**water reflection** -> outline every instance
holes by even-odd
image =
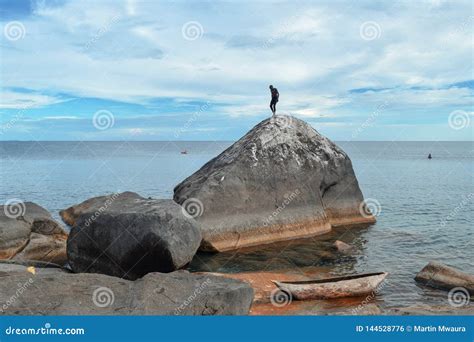
[[[334,229],[330,233],[306,239],[287,241],[254,247],[240,249],[236,251],[217,253],[198,253],[189,266],[189,271],[200,271],[230,273],[244,272],[293,270],[303,272],[308,268],[329,268],[335,276],[355,273],[355,266],[359,258],[364,256],[366,242],[362,234],[368,229],[367,225],[355,227],[339,227]],[[335,240],[340,240],[353,246],[353,252],[349,255],[339,252],[334,246]],[[367,270],[372,272],[375,270]]]

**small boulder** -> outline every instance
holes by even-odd
[[[420,283],[430,287],[447,290],[450,290],[455,287],[464,287],[471,295],[474,294],[474,276],[460,271],[456,269],[435,261],[431,261],[416,275],[415,280]]]
[[[32,202],[18,202],[1,206],[0,211],[0,259],[21,260],[34,260],[50,262],[61,264],[66,263],[66,246],[67,234],[61,227],[52,217],[48,211],[42,207]]]
[[[211,251],[223,251],[293,239],[310,237],[329,232],[332,226],[366,223],[374,223],[375,219],[366,206],[348,155],[334,143],[320,134],[307,123],[291,116],[279,115],[260,122],[242,138],[175,187],[174,192],[174,200],[185,208],[200,224],[203,236],[202,250]]]
[[[354,250],[353,246],[339,240],[337,240],[334,242],[334,246],[336,250],[340,252],[345,254],[349,254],[353,252]]]
[[[88,200],[74,207],[68,209],[68,216],[75,225],[71,230],[67,245],[67,251],[69,264],[74,272],[101,273],[129,279],[136,279],[150,272],[171,272],[181,268],[190,262],[195,254],[201,242],[201,236],[200,231],[195,220],[186,216],[181,206],[170,200],[147,199],[132,193],[125,193],[114,196],[104,196]]]
[[[253,290],[249,285],[241,281],[208,275],[200,275],[180,271],[166,274],[151,273],[136,281],[127,280],[100,274],[71,274],[59,272],[47,274],[14,273],[2,277],[0,284],[0,303],[5,303],[0,308],[0,314],[7,315],[243,315],[248,314],[253,298]]]

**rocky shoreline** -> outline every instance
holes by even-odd
[[[323,273],[288,274],[281,272],[267,272],[232,274],[189,272],[185,270],[198,251],[209,252],[239,251],[279,242],[312,237],[330,232],[335,227],[343,225],[349,229],[361,223],[370,224],[375,222],[375,218],[367,207],[347,154],[303,121],[289,116],[280,116],[260,122],[242,138],[175,187],[173,200],[145,198],[134,192],[124,192],[91,198],[60,211],[61,219],[71,227],[68,235],[45,209],[32,202],[3,205],[0,214],[0,259],[7,261],[0,264],[0,314],[77,315],[88,314],[111,315],[216,315],[273,314],[384,314],[371,299],[361,304],[360,299],[343,301],[345,308],[318,303],[294,303],[280,307],[280,295],[271,280],[304,280],[310,278],[325,278]],[[460,279],[469,287],[473,279],[456,273],[456,282],[434,279],[449,289]],[[336,240],[333,248],[349,258],[353,251],[352,246]],[[433,277],[418,275],[429,285]],[[453,280],[452,269],[444,273]],[[410,310],[400,309],[400,315]]]

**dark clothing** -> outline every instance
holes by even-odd
[[[276,88],[272,88],[274,89],[271,89],[271,94],[272,98],[270,104],[270,108],[273,114],[273,116],[276,112],[276,105],[279,99],[279,93],[277,89]]]
[[[278,88],[274,88],[272,89],[271,90],[272,100],[275,100],[276,98],[277,103],[279,98],[279,93],[277,89]]]

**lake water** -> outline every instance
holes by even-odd
[[[474,146],[472,142],[338,142],[350,156],[364,196],[379,201],[381,210],[377,223],[367,228],[340,228],[329,234],[308,240],[254,248],[241,253],[198,254],[190,266],[191,270],[228,272],[286,270],[297,272],[324,270],[330,274],[339,275],[361,272],[386,271],[390,273],[386,284],[377,296],[378,305],[385,308],[418,304],[448,305],[446,292],[416,286],[413,277],[429,260],[437,260],[474,274],[473,221],[474,181]],[[148,197],[171,198],[174,186],[228,146],[230,142],[0,142],[0,201],[5,202],[12,198],[35,202],[47,208],[57,219],[59,210],[97,195],[129,190]],[[351,256],[341,256],[331,251],[331,245],[337,239],[353,244],[357,252]],[[185,156],[179,152],[185,149],[189,152]],[[427,160],[428,153],[433,154],[433,159]]]

